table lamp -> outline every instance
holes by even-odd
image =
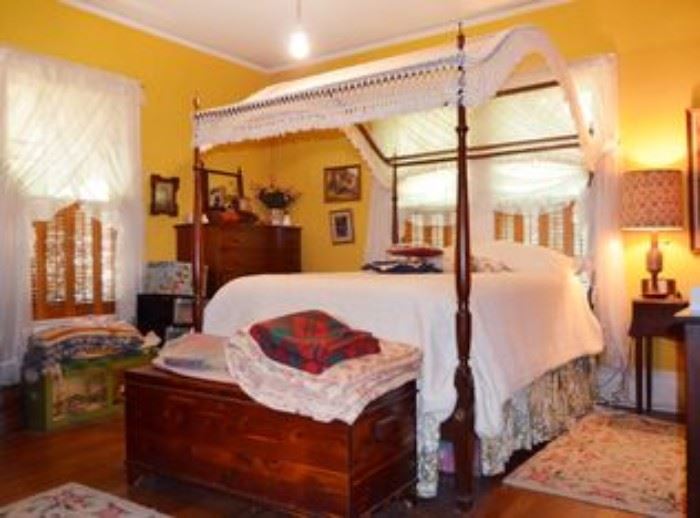
[[[682,173],[678,170],[639,170],[626,172],[622,180],[622,203],[621,224],[623,230],[638,231],[646,231],[651,233],[651,245],[646,255],[646,268],[652,278],[642,280],[642,295],[647,298],[664,298],[675,293],[675,281],[670,279],[660,279],[659,275],[663,268],[663,256],[658,244],[658,232],[683,230]]]

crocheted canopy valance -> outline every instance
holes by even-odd
[[[451,46],[437,47],[341,69],[306,78],[272,85],[237,103],[200,111],[194,115],[194,144],[201,148],[209,148],[216,145],[277,136],[292,132],[336,128],[405,113],[422,111],[460,103],[470,107],[477,106],[494,95],[508,79],[515,68],[525,57],[535,54],[542,56],[565,92],[582,141],[587,137],[573,87],[567,73],[566,64],[545,33],[534,27],[522,26],[485,36],[467,39],[464,51]]]

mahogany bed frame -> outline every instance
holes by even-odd
[[[475,147],[468,151],[467,133],[468,129],[466,108],[463,102],[464,92],[461,88],[458,93],[456,134],[457,142],[456,149],[452,149],[388,158],[384,155],[363,126],[357,126],[372,149],[384,163],[391,166],[393,171],[392,200],[392,242],[397,243],[399,239],[397,173],[398,168],[446,162],[457,162],[457,193],[455,259],[455,285],[457,300],[455,319],[458,353],[458,365],[453,379],[457,392],[457,403],[452,415],[441,427],[442,437],[453,443],[455,459],[456,501],[459,508],[468,509],[472,506],[474,498],[474,456],[475,452],[474,413],[474,384],[469,362],[471,347],[472,323],[469,305],[471,291],[469,210],[468,159],[490,158],[505,155],[579,147],[578,135],[568,135]],[[203,277],[203,229],[202,225],[205,168],[200,148],[195,147],[193,159],[194,189],[193,248],[194,320],[195,330],[201,331],[204,301],[200,287]],[[508,95],[560,85],[556,80],[499,91],[496,96]],[[460,27],[457,37],[458,50],[464,50],[465,38]],[[200,109],[199,99],[193,102],[195,113]]]

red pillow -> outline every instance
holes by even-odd
[[[418,245],[414,246],[408,245],[403,245],[401,246],[395,246],[387,250],[388,254],[396,256],[426,258],[435,257],[443,255],[443,249],[435,247]]]

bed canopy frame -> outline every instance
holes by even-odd
[[[393,170],[392,203],[392,241],[398,242],[397,191],[397,168],[443,162],[457,162],[457,192],[455,260],[455,284],[457,305],[455,316],[458,362],[454,376],[457,400],[453,414],[442,426],[443,436],[453,442],[456,462],[456,497],[459,507],[468,508],[473,503],[474,429],[474,386],[470,364],[472,325],[469,303],[471,293],[468,160],[518,153],[585,146],[588,136],[565,63],[544,33],[533,27],[519,27],[484,37],[471,39],[468,53],[460,24],[456,48],[436,48],[378,61],[269,87],[238,103],[201,111],[198,100],[194,102],[194,204],[193,247],[194,318],[196,330],[201,330],[203,303],[201,285],[203,278],[203,237],[202,222],[205,167],[202,158],[206,149],[222,144],[278,136],[291,132],[356,125],[378,157]],[[468,148],[467,107],[477,105],[490,97],[557,85],[562,87],[569,103],[578,134]],[[452,105],[457,113],[456,148],[389,158],[384,156],[362,123],[402,113],[423,111]],[[528,54],[541,54],[557,80],[506,90],[499,90],[514,69]]]

